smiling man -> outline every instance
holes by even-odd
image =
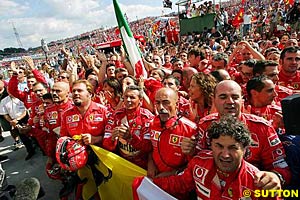
[[[207,150],[201,152],[190,161],[187,167],[183,172],[176,176],[158,178],[154,178],[153,182],[172,195],[176,195],[178,192],[184,194],[193,190],[196,190],[198,199],[239,199],[244,197],[244,190],[254,190],[259,188],[255,184],[255,175],[259,170],[255,167],[244,160],[243,157],[246,153],[246,148],[251,142],[250,132],[241,121],[238,121],[232,116],[221,117],[220,121],[214,122],[208,130],[208,138],[211,144],[211,151]]]
[[[109,120],[105,128],[105,135],[103,141],[103,147],[110,151],[114,151],[117,150],[122,157],[132,162],[145,169],[147,169],[148,154],[151,150],[150,131],[150,123],[154,116],[150,111],[141,107],[143,99],[143,92],[141,88],[135,85],[131,85],[126,88],[123,96],[124,102],[125,107],[120,109],[116,110]]]
[[[199,128],[201,132],[199,136],[198,145],[199,149],[207,149],[211,147],[208,139],[207,130],[213,121],[219,120],[221,116],[228,115],[232,115],[241,121],[246,124],[251,133],[252,142],[249,148],[250,152],[245,158],[245,160],[258,167],[262,170],[266,170],[257,175],[257,185],[265,189],[278,189],[284,184],[289,183],[291,176],[289,168],[285,160],[285,153],[281,142],[278,137],[278,136],[271,124],[266,120],[260,117],[254,116],[256,115],[242,113],[243,100],[241,95],[242,91],[240,86],[235,81],[229,80],[222,81],[216,86],[213,101],[217,111],[216,113],[209,115],[201,119],[199,123]],[[182,148],[184,153],[190,154],[195,152],[195,142],[187,138],[185,138],[182,143]],[[282,153],[277,154],[278,150]]]

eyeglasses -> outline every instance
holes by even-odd
[[[23,71],[19,71],[18,74],[23,74],[24,72]]]
[[[65,79],[69,77],[62,76],[58,76],[58,78]]]

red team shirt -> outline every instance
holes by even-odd
[[[124,158],[136,164],[147,170],[148,154],[152,149],[150,138],[150,123],[154,117],[154,116],[149,110],[142,108],[137,109],[134,113],[127,114],[125,108],[121,108],[116,111],[108,120],[107,124],[105,128],[105,133],[103,141],[103,147],[110,151],[114,151],[117,149],[119,154]],[[132,139],[128,142],[121,138],[112,141],[112,130],[116,127],[121,125],[122,123],[128,124],[130,132]]]
[[[291,76],[288,76],[284,75],[282,71],[280,71],[278,76],[279,78],[278,84],[292,89],[295,90],[299,90],[300,88],[300,73],[298,70],[295,75],[290,77]]]
[[[33,103],[37,101],[38,100],[35,94],[32,90],[24,91],[22,91],[18,90],[18,81],[17,76],[12,76],[8,84],[8,89],[11,94],[15,97],[21,100],[24,104],[27,109],[31,107]],[[34,73],[34,77],[35,77],[37,82],[39,82],[47,84],[46,80],[45,79],[41,73],[38,70],[34,69],[36,70],[32,70],[33,75]]]
[[[47,108],[46,108],[44,116],[45,126],[46,130],[47,128],[46,141],[46,155],[54,159],[55,161],[55,149],[58,136],[53,130],[60,127],[61,125],[61,114],[66,110],[72,107],[72,101],[70,100],[65,103],[60,105],[55,105],[55,104]]]
[[[256,166],[262,170],[270,171],[274,170],[278,172],[282,175],[286,182],[286,183],[290,183],[291,176],[289,168],[285,160],[285,152],[283,148],[282,144],[277,134],[271,124],[266,120],[260,117],[250,114],[242,113],[240,120],[244,122],[250,131],[251,133],[252,142],[249,148],[248,152],[245,156],[245,160]],[[215,113],[205,117],[201,119],[199,125],[200,133],[199,140],[198,144],[200,149],[209,149],[209,143],[207,133],[206,131],[212,122],[219,119],[219,114]]]
[[[91,102],[91,103],[88,109],[84,115],[85,116],[82,116],[76,106],[73,106],[69,109],[65,111],[62,115],[61,125],[60,136],[67,136],[72,137],[75,135],[80,135],[84,133],[88,133],[92,135],[93,136],[100,136],[104,134],[104,130],[107,119],[108,114],[107,109],[106,107],[100,104],[94,103],[96,102]]]
[[[184,194],[195,189],[197,194],[198,199],[207,200],[215,200],[224,199],[233,200],[241,199],[245,196],[243,192],[247,190],[251,191],[251,195],[248,199],[260,199],[254,197],[254,190],[259,189],[255,186],[254,181],[254,175],[259,171],[256,167],[242,159],[241,168],[231,173],[219,173],[217,167],[214,162],[213,156],[211,151],[202,151],[191,160],[188,165],[184,172],[176,176],[164,177],[158,178],[154,178],[152,181],[164,190],[173,195],[176,196]]]
[[[153,150],[152,157],[157,168],[159,172],[165,172],[175,170],[183,167],[187,164],[188,160],[188,156],[182,153],[180,145],[183,138],[186,137],[190,137],[196,134],[198,129],[195,123],[189,120],[184,117],[178,118],[179,117],[174,117],[170,119],[166,122],[165,128],[161,128],[160,120],[158,116],[156,116],[153,121],[150,128],[151,130],[151,134],[150,138],[152,143]]]

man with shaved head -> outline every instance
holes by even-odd
[[[181,142],[184,137],[190,137],[197,133],[197,127],[195,123],[191,121],[184,117],[178,116],[177,113],[178,96],[176,91],[170,88],[162,88],[157,91],[154,102],[157,115],[154,119],[150,127],[151,131],[150,140],[151,138],[153,149],[152,154],[152,159],[149,160],[148,165],[148,176],[152,177],[165,176],[174,174],[178,171],[182,170],[186,166],[188,162],[188,156],[183,154],[180,147]]]
[[[250,130],[251,134],[252,142],[249,148],[249,152],[245,156],[245,160],[265,171],[260,172],[256,174],[256,180],[257,186],[263,189],[279,189],[285,184],[290,182],[291,176],[289,168],[285,160],[285,153],[281,142],[271,124],[266,120],[255,115],[242,113],[243,100],[242,99],[242,89],[237,82],[230,80],[223,80],[216,87],[213,102],[216,108],[217,112],[201,119],[199,123],[200,134],[198,137],[198,146],[201,149],[206,149],[211,148],[207,138],[207,130],[212,122],[220,119],[220,116],[227,115],[231,115],[244,122]],[[185,139],[182,143],[182,149],[184,153],[195,153],[195,145],[191,139]],[[226,162],[226,158],[224,158],[224,162]]]
[[[49,177],[54,177],[57,172],[52,169],[54,164],[56,163],[55,156],[55,150],[57,139],[59,136],[60,129],[61,123],[61,114],[72,106],[72,102],[69,98],[69,84],[65,82],[55,82],[51,90],[52,97],[54,104],[47,108],[46,108],[44,116],[45,120],[45,129],[43,129],[47,132],[46,145],[46,152],[45,152],[48,157],[47,163],[46,166],[46,171]]]
[[[185,68],[184,68],[182,73],[182,77],[183,83],[182,81],[183,89],[187,92],[190,85],[190,83],[192,76],[198,72],[195,68],[191,67],[187,67]]]

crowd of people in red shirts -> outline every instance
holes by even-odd
[[[234,199],[242,197],[242,188],[271,190],[292,187],[299,188],[299,171],[291,156],[297,156],[297,148],[291,149],[294,155],[290,154],[290,145],[282,143],[287,140],[282,114],[281,100],[299,92],[300,78],[300,54],[299,41],[300,35],[294,27],[278,36],[274,35],[264,39],[257,29],[248,30],[243,38],[229,38],[217,26],[206,32],[181,37],[179,41],[167,41],[159,46],[150,41],[139,43],[148,77],[136,77],[133,68],[123,48],[105,54],[91,47],[88,51],[76,52],[62,46],[60,50],[61,61],[55,70],[47,61],[37,68],[38,62],[29,57],[24,57],[23,61],[10,63],[7,79],[0,81],[1,102],[0,107],[1,123],[3,130],[10,131],[15,141],[16,150],[24,145],[28,153],[25,159],[30,160],[35,155],[34,140],[48,159],[45,168],[49,178],[60,179],[67,186],[71,177],[75,177],[74,172],[84,165],[94,165],[88,161],[74,160],[71,166],[57,151],[56,145],[66,145],[65,140],[76,139],[84,147],[93,144],[114,152],[133,163],[147,170],[147,175],[158,185],[179,199],[188,199],[192,194],[204,199],[211,199],[216,195]],[[64,187],[60,193],[62,199],[66,198],[70,191],[68,187]],[[83,199],[100,198],[96,188],[94,192]],[[241,191],[233,190],[232,182]],[[95,188],[100,184],[95,178]],[[188,185],[183,185],[180,181],[187,181]],[[241,176],[247,177],[241,182]],[[251,140],[245,136],[250,134]],[[210,184],[211,180],[216,184]],[[227,124],[233,123],[232,127]]]

